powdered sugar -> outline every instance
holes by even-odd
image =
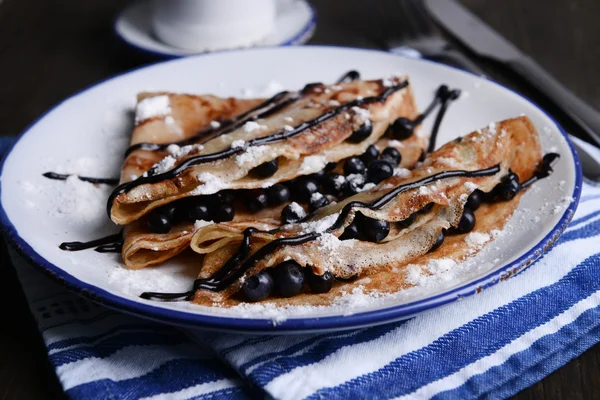
[[[438,157],[436,160],[437,162],[447,166],[450,167],[454,167],[458,166],[458,162],[455,158],[445,157]]]
[[[203,182],[191,192],[192,195],[211,194],[216,193],[222,189],[227,188],[227,184],[223,181],[214,175],[210,173],[206,172],[202,172],[197,175],[198,181]]]
[[[200,144],[188,145],[181,147],[176,144],[170,144],[166,150],[172,157],[179,158],[183,157],[187,155],[192,152],[200,151],[205,147]]]
[[[313,202],[321,200],[324,197],[321,193],[317,192],[316,192],[311,195],[310,201]]]
[[[218,129],[221,125],[221,123],[217,121],[214,121],[214,120],[210,122],[210,127],[214,129]]]
[[[367,191],[375,187],[377,185],[374,183],[368,183],[363,186],[363,187],[359,189],[359,192]]]
[[[243,125],[243,129],[245,133],[250,133],[254,132],[258,130],[264,129],[267,127],[254,121],[248,121]]]
[[[324,156],[316,155],[312,155],[304,158],[299,170],[299,175],[303,175],[311,173],[322,170],[327,164],[327,160]]]
[[[246,142],[244,140],[240,139],[236,140],[234,140],[231,144],[231,148],[234,149],[242,148],[244,147]]]
[[[467,180],[464,184],[464,187],[470,190],[474,190],[478,188],[478,187],[475,183],[468,181]]]
[[[303,234],[310,233],[321,233],[323,232],[333,225],[340,213],[336,213],[327,216],[321,219],[314,221],[305,222],[300,224],[301,229]]]
[[[211,219],[211,221],[200,220],[196,220],[194,224],[194,228],[197,230],[202,228],[206,226],[213,225],[214,223]]]
[[[405,168],[404,168],[398,167],[400,168],[395,168],[393,174],[395,176],[403,178],[409,177],[411,175],[411,171]]]
[[[305,217],[306,215],[306,213],[303,207],[296,202],[293,202],[289,204],[290,209],[297,217],[301,219]]]
[[[166,172],[174,167],[176,160],[174,157],[169,155],[164,158],[152,167],[155,173],[160,174]]]
[[[350,183],[358,187],[362,187],[363,186],[366,180],[364,175],[358,174],[351,174],[347,175],[346,180]]]
[[[135,112],[135,120],[136,124],[148,119],[159,117],[163,117],[171,114],[171,110],[169,97],[165,95],[161,95],[144,99],[137,104]]]
[[[475,249],[479,249],[486,243],[491,240],[491,236],[487,234],[478,232],[471,232],[465,237],[465,241],[470,248]]]
[[[246,148],[244,152],[235,157],[235,161],[238,166],[242,166],[248,163],[252,163],[253,161],[266,155],[273,151],[269,146],[254,146]]]

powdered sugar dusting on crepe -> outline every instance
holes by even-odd
[[[144,99],[137,104],[135,112],[135,120],[136,124],[148,119],[159,117],[163,117],[171,114],[171,110],[169,97],[165,95],[156,96]]]
[[[215,193],[227,187],[226,183],[214,175],[210,173],[206,172],[202,172],[197,175],[198,180],[203,183],[194,189],[191,193],[192,195],[211,194]]]

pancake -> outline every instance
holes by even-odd
[[[291,260],[318,276],[327,272],[340,279],[368,276],[372,277],[382,272],[396,271],[396,281],[405,274],[405,267],[416,260],[426,263],[436,252],[428,253],[442,232],[456,230],[465,211],[465,203],[476,189],[486,193],[493,193],[509,174],[517,174],[520,183],[532,177],[542,159],[538,133],[528,117],[521,117],[499,122],[449,143],[432,153],[407,176],[392,176],[369,190],[322,208],[300,223],[286,225],[275,231],[244,232],[243,227],[225,223],[200,227],[192,237],[191,248],[203,256],[203,265],[195,286],[194,301],[200,303],[223,302],[240,290],[246,280],[259,273]],[[360,239],[339,240],[345,230],[359,217],[388,222],[390,226],[388,236],[377,242]],[[519,196],[510,201],[505,201],[481,208],[491,214],[478,223],[481,232],[487,234],[501,227],[506,219],[518,205]],[[459,258],[462,251],[468,244],[453,237],[456,249],[447,252],[443,243],[437,251]],[[316,303],[321,304],[324,297],[333,299],[336,291],[317,295]],[[311,295],[307,295],[305,304],[313,304]],[[412,215],[415,220],[410,224],[404,224]]]
[[[188,151],[195,155],[194,146],[204,143],[204,149],[211,145],[214,152],[222,147],[222,143],[233,142],[229,135],[249,134],[242,128],[248,121],[269,122],[254,118],[271,110],[286,99],[287,93],[283,92],[268,100],[258,99],[244,101],[235,99],[222,99],[212,96],[197,96],[168,94],[171,106],[170,114],[175,122],[167,119],[166,113],[155,119],[138,121],[131,143],[134,150],[129,153],[124,163],[121,182],[125,182],[164,157],[172,157]],[[266,181],[262,180],[261,186],[274,184],[283,181],[289,181],[301,173],[319,172],[324,166],[324,160],[342,161],[329,172],[343,172],[343,160],[349,155],[360,154],[373,143],[381,150],[388,147],[396,148],[402,155],[400,168],[412,168],[424,150],[427,143],[427,137],[416,128],[414,133],[400,142],[387,135],[381,136],[398,116],[413,119],[418,116],[410,85],[390,97],[384,104],[372,106],[382,117],[378,119],[371,118],[374,122],[373,133],[360,144],[350,144],[339,140],[335,143],[328,143],[326,127],[316,128],[304,134],[311,136],[295,145],[312,150],[311,156],[280,162],[278,172]],[[125,264],[132,270],[162,263],[185,249],[197,227],[189,218],[178,218],[167,233],[154,232],[148,228],[148,215],[142,215],[125,226],[122,256]],[[336,85],[312,85],[309,93],[314,96],[292,102],[306,104],[300,109],[309,108],[308,115],[326,112],[334,106],[327,103],[354,99],[361,93],[370,94],[383,90],[394,82],[404,82],[399,79],[384,83],[380,81]],[[256,179],[248,175],[237,180],[234,193],[238,197],[235,216],[230,223],[238,227],[260,226],[273,228],[280,225],[281,209],[290,202],[279,205],[270,205],[259,213],[249,211],[244,203],[246,191],[241,189],[256,187]],[[177,208],[185,201],[187,206],[205,201],[210,197],[199,193],[186,199],[190,193],[147,202],[148,209],[167,204]],[[250,165],[220,166],[224,171],[249,171],[256,161],[242,155]],[[318,97],[319,93],[328,95],[320,102],[328,105],[306,105]],[[165,93],[140,95],[140,102],[165,95]],[[306,159],[322,158],[314,168],[306,168]],[[271,117],[288,123],[290,117],[276,114]],[[191,124],[185,114],[193,110],[196,114]],[[318,141],[324,139],[320,146],[311,145],[309,141]],[[218,128],[210,128],[214,121],[220,121]],[[337,130],[343,134],[347,134],[354,129]],[[170,182],[159,182],[155,186],[168,185]],[[181,145],[166,146],[177,140]],[[287,144],[288,154],[294,148]],[[350,109],[350,114],[362,112]],[[162,144],[161,149],[152,144]],[[285,106],[278,111],[286,111]]]
[[[152,210],[185,197],[213,194],[226,189],[246,189],[263,188],[304,175],[309,175],[322,170],[326,164],[364,153],[368,146],[376,143],[386,132],[390,124],[401,116],[411,119],[417,116],[411,89],[405,77],[372,81],[356,81],[331,85],[309,85],[299,92],[284,92],[264,111],[241,120],[201,144],[197,141],[171,149],[171,153],[162,159],[139,177],[132,181],[138,172],[149,166],[143,157],[129,155],[124,165],[121,184],[110,197],[108,207],[111,219],[117,224],[125,225],[137,220]],[[414,164],[427,140],[419,135],[413,135],[403,146],[403,162],[407,165]],[[258,177],[253,171],[256,167],[275,160],[279,163],[277,171],[269,177]],[[363,141],[352,140],[351,135],[366,127],[369,134]],[[158,122],[164,130],[166,122]]]

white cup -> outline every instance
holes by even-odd
[[[199,51],[250,46],[262,42],[273,33],[275,24],[275,0],[154,0],[152,22],[155,35],[166,44],[185,49]]]

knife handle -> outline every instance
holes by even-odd
[[[600,113],[575,95],[560,83],[540,66],[532,59],[528,57],[512,60],[507,63],[512,70],[524,78],[542,93],[544,94],[566,114],[600,146]]]

